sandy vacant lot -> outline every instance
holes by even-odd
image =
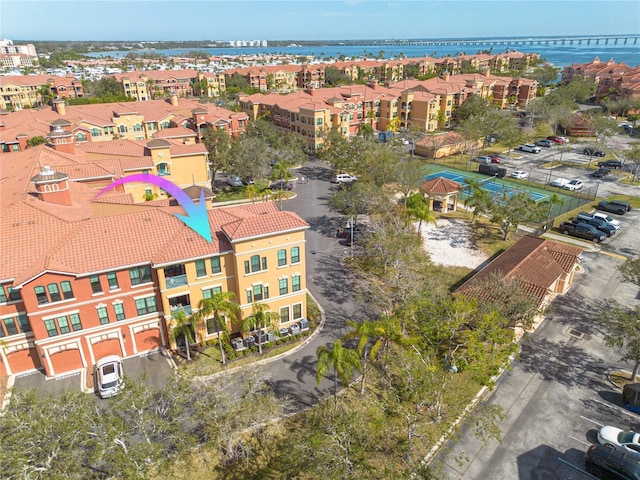
[[[488,256],[477,249],[469,242],[470,228],[466,222],[458,219],[454,219],[438,218],[436,227],[432,224],[422,224],[421,230],[421,234],[424,240],[425,249],[429,252],[434,263],[447,266],[460,266],[475,269],[489,258]]]

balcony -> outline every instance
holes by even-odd
[[[166,287],[169,288],[173,288],[181,286],[187,285],[187,275],[185,274],[181,274],[183,275],[178,275],[166,278]]]

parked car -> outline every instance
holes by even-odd
[[[614,219],[610,217],[604,213],[599,212],[595,212],[593,215],[594,218],[599,218],[603,220],[617,229],[620,227],[621,223],[617,220]]]
[[[540,153],[541,149],[537,146],[533,144],[526,144],[522,145],[518,145],[517,149],[521,151],[523,151],[531,153]]]
[[[357,180],[357,177],[353,176],[349,174],[337,174],[335,180],[336,183],[348,183],[353,182]]]
[[[537,146],[544,147],[548,147],[546,148],[552,147],[554,142],[548,139],[541,139],[543,140],[539,140],[535,141],[535,145]]]
[[[597,437],[599,443],[603,445],[608,445],[622,452],[637,458],[640,460],[640,433],[629,430],[625,430],[611,426],[603,426],[598,430]]]
[[[117,395],[124,387],[124,381],[123,366],[121,357],[114,355],[110,355],[99,360],[96,365],[95,370],[95,378],[98,395],[102,398],[108,398]]]
[[[488,164],[491,163],[491,157],[489,156],[477,156],[472,159],[473,162],[484,164]]]
[[[569,143],[569,139],[565,137],[561,136],[548,136],[547,139],[555,143],[564,144],[565,144]]]
[[[600,167],[611,168],[615,169],[623,167],[622,166],[622,162],[619,160],[605,160],[607,161],[602,161],[597,163],[597,166]]]
[[[561,177],[559,178],[557,178],[551,182],[550,181],[550,186],[562,188],[563,187],[570,182],[568,181],[570,180]]]
[[[598,218],[590,217],[592,218],[586,218],[579,214],[576,218],[571,221],[574,223],[578,223],[582,222],[590,225],[594,227],[604,233],[609,237],[613,236],[616,232],[616,228],[602,220]]]
[[[562,186],[563,189],[571,191],[579,190],[579,189],[583,188],[583,181],[582,181],[578,179],[573,179],[566,184]]]
[[[287,191],[293,190],[293,185],[292,183],[285,180],[278,180],[280,181],[273,182],[270,186],[271,189],[278,190],[289,190]]]
[[[595,178],[603,178],[611,173],[611,169],[602,167],[592,173],[591,176]]]
[[[582,153],[586,155],[597,157],[604,157],[605,153],[592,147],[587,147],[582,150]]]
[[[640,462],[636,459],[609,446],[594,444],[587,449],[585,461],[588,472],[600,478],[615,478],[625,480],[640,480]]]
[[[596,243],[604,241],[606,237],[606,234],[598,230],[594,227],[584,222],[575,223],[569,222],[562,222],[558,228],[563,234],[585,239],[590,240]]]
[[[522,179],[526,178],[529,176],[528,172],[521,170],[517,170],[513,172],[510,175],[511,178]]]
[[[499,164],[501,162],[501,158],[500,157],[496,155],[492,155],[490,158],[491,163],[494,163]]]
[[[602,200],[604,201],[599,202],[595,209],[605,211],[613,214],[614,213],[619,215],[623,215],[631,209],[630,205],[628,203],[616,200],[608,201]]]
[[[242,181],[238,176],[234,175],[229,175],[226,181],[226,182],[229,186],[234,187],[239,187],[243,186],[243,182]]]

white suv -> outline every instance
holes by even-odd
[[[521,151],[525,151],[531,153],[540,153],[541,149],[537,146],[533,144],[523,144],[525,145],[520,145],[516,148]]]
[[[337,174],[335,179],[336,183],[349,183],[357,180],[357,177],[347,174]]]

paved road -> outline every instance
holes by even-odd
[[[344,267],[341,262],[349,253],[348,248],[339,244],[336,233],[339,226],[343,226],[344,216],[330,212],[327,203],[330,192],[330,181],[332,174],[328,166],[317,159],[307,163],[295,173],[299,178],[310,177],[310,183],[295,184],[296,198],[284,203],[283,209],[295,212],[309,223],[310,227],[306,235],[307,285],[310,292],[323,307],[326,319],[323,330],[304,348],[280,360],[267,365],[266,369],[271,378],[276,394],[286,396],[294,400],[298,406],[308,406],[314,404],[319,398],[332,392],[333,382],[327,378],[318,386],[315,379],[316,350],[318,346],[328,344],[346,333],[346,322],[350,319],[360,319],[366,316],[366,310],[357,303],[353,291],[353,280],[349,270]]]
[[[633,368],[629,363],[620,362],[620,353],[603,345],[601,333],[591,321],[591,313],[600,300],[610,298],[631,306],[640,304],[640,291],[637,286],[620,282],[616,269],[624,256],[640,255],[640,211],[636,210],[620,218],[623,224],[618,235],[598,252],[585,253],[584,273],[577,276],[575,284],[568,294],[555,299],[544,322],[539,329],[522,343],[521,356],[512,369],[501,376],[495,389],[485,401],[502,407],[506,415],[500,426],[503,436],[503,443],[493,441],[484,446],[476,439],[468,426],[462,426],[460,439],[439,453],[434,464],[442,466],[451,479],[480,480],[490,479],[528,480],[593,479],[584,473],[584,453],[590,444],[596,442],[595,433],[600,426],[608,424],[626,428],[640,429],[640,417],[623,409],[620,392],[607,380],[606,373],[614,368]],[[460,453],[467,458],[461,463],[455,462]]]

